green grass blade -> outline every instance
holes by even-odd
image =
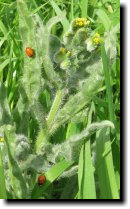
[[[90,140],[88,140],[82,148],[81,151],[79,161],[79,172],[78,176],[79,180],[79,194],[78,199],[96,199],[95,183],[94,178],[94,167],[92,166],[92,162],[90,148]]]
[[[1,48],[5,41],[8,40],[8,37],[13,29],[12,27],[8,32],[8,34],[7,32],[4,36],[0,41],[0,48]]]
[[[46,181],[44,185],[40,187],[39,186],[36,182],[36,184],[32,192],[32,197],[30,198],[35,199],[36,199],[40,198],[45,190],[50,186],[52,182],[56,179],[68,168],[74,163],[72,162],[67,162],[64,160],[60,162],[53,166],[50,170],[45,173],[46,179]]]
[[[119,196],[116,181],[114,169],[112,155],[111,147],[110,134],[110,128],[104,128],[104,129],[98,132],[96,138],[96,157],[97,155],[96,164],[96,171],[98,175],[99,184],[100,192],[100,199],[119,199]]]
[[[96,199],[96,190],[95,185],[94,172],[94,168],[92,164],[91,151],[91,147],[90,140],[91,139],[87,140],[85,144],[83,145],[80,153],[79,164],[78,183],[79,181],[79,192],[78,199]],[[89,112],[88,119],[88,125],[90,125],[92,120],[92,115],[95,109],[95,108],[92,102],[92,104]]]
[[[74,18],[74,0],[71,0],[71,22]]]
[[[1,144],[0,147],[0,199],[7,199],[6,188],[5,183],[5,179],[4,170],[2,157]]]
[[[7,98],[7,94],[6,89],[3,83],[0,83],[0,126],[7,124],[11,124],[12,122],[11,114],[10,111]]]
[[[81,8],[81,16],[85,18],[87,17],[88,4],[88,0],[81,0],[81,4],[80,2]]]
[[[81,129],[81,125],[79,122],[78,124],[73,122],[70,122],[68,125],[66,132],[66,138],[67,140],[72,136],[78,133],[80,133]]]
[[[106,13],[103,9],[98,9],[96,12],[96,13],[104,27],[107,32],[110,28],[111,26],[111,21]]]
[[[102,45],[101,48],[101,52],[103,65],[104,73],[106,88],[108,99],[109,116],[109,119],[114,122],[115,119],[114,112],[113,102],[112,99],[113,101],[112,96],[112,92],[110,78],[110,71],[107,57],[104,45]]]
[[[66,183],[62,193],[60,197],[60,199],[74,199],[74,198],[77,193],[78,189],[77,179],[77,175],[75,175],[71,177],[66,179]]]
[[[35,4],[36,8],[36,9],[32,11],[32,14],[34,14],[38,12],[40,10],[46,6],[44,5],[46,5],[50,2],[48,1],[46,2],[40,6],[39,7],[36,5]]]
[[[7,59],[1,63],[0,66],[0,78],[1,76],[1,75],[5,67],[10,63],[10,59]],[[13,58],[12,57],[11,61],[15,61],[17,59]]]
[[[58,5],[52,0],[50,0],[50,2],[57,15],[63,14],[62,13],[62,12]],[[69,22],[66,17],[62,20],[61,21],[61,22],[63,26],[65,32],[68,31],[69,27]]]
[[[3,22],[2,21],[1,19],[0,22],[0,32],[1,30],[4,35],[5,37],[7,33],[7,30]]]

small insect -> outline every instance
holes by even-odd
[[[45,182],[46,181],[46,177],[44,175],[40,175],[38,178],[38,182],[39,186],[43,185]]]
[[[29,47],[27,47],[25,51],[26,51],[27,56],[32,57],[34,57],[35,53],[34,49],[33,49]]]

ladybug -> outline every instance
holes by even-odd
[[[43,185],[45,182],[46,181],[46,177],[44,175],[40,175],[38,178],[38,182],[39,186]]]
[[[26,51],[27,56],[32,57],[34,57],[35,53],[34,49],[33,49],[29,47],[27,47],[25,51]]]

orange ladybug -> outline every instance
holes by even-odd
[[[45,182],[46,181],[46,177],[44,175],[40,175],[38,178],[38,182],[39,186],[43,185]]]
[[[26,51],[27,56],[32,57],[34,57],[35,53],[34,49],[33,49],[29,47],[27,47],[25,51]]]

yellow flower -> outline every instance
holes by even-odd
[[[100,34],[96,32],[95,35],[96,38],[100,38]]]
[[[5,142],[4,137],[0,137],[0,142],[4,142],[4,140]]]
[[[79,26],[83,26],[83,22],[81,20],[78,24]]]
[[[96,46],[97,45],[101,42],[100,34],[96,32],[93,38],[93,42]]]
[[[76,18],[75,23],[75,25],[80,27],[88,25],[90,22],[91,21],[89,21],[85,18]]]
[[[65,54],[67,50],[66,49],[66,48],[61,47],[59,51],[60,53]]]

